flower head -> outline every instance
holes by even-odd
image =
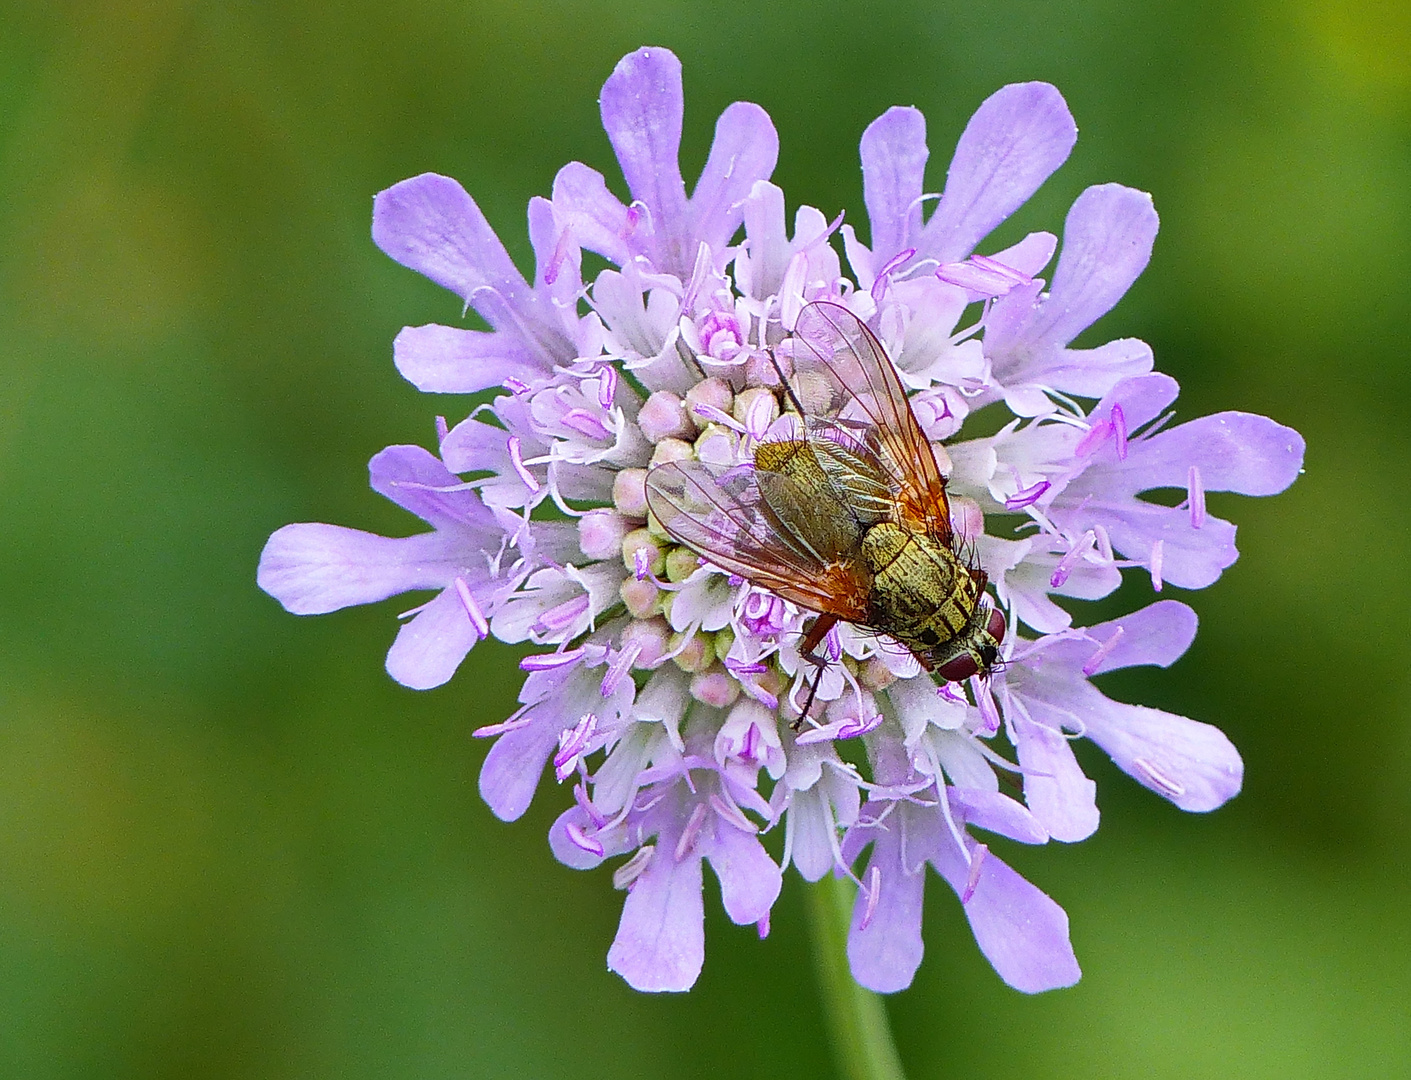
[[[1005,981],[1028,993],[1071,984],[1080,976],[1062,908],[992,853],[977,832],[1033,844],[1083,839],[1098,826],[1094,788],[1069,748],[1090,737],[1131,777],[1186,810],[1210,811],[1239,791],[1243,764],[1227,738],[1208,724],[1107,698],[1090,680],[1113,668],[1175,662],[1194,638],[1195,613],[1171,598],[1086,628],[1053,598],[1101,599],[1132,569],[1158,590],[1209,586],[1235,560],[1234,526],[1206,512],[1206,490],[1273,495],[1298,475],[1304,446],[1298,434],[1265,418],[1236,412],[1168,425],[1177,384],[1152,370],[1152,350],[1131,338],[1074,350],[1072,341],[1118,301],[1147,263],[1158,224],[1149,195],[1113,183],[1087,189],[1072,206],[1059,242],[1047,232],[981,255],[987,236],[1067,158],[1077,131],[1059,91],[1041,82],[1003,87],[982,104],[960,138],[935,210],[925,215],[926,124],[917,109],[890,108],[861,137],[868,244],[838,218],[801,206],[788,227],[783,193],[771,183],[778,138],[761,108],[738,102],[721,115],[706,166],[688,196],[676,157],[684,120],[679,61],[664,49],[642,49],[622,59],[602,90],[602,119],[627,184],[624,200],[595,169],[571,162],[528,210],[536,273],[526,282],[470,197],[453,180],[427,173],[377,196],[372,236],[389,255],[456,292],[491,328],[406,327],[395,341],[395,365],[426,392],[502,391],[452,428],[440,423],[438,453],[396,446],[373,458],[373,488],[425,519],[434,531],[397,540],[321,524],[289,525],[272,535],[260,563],[259,584],[297,614],[321,612],[415,590],[440,590],[401,630],[387,658],[392,677],[419,689],[444,683],[478,639],[536,643],[515,714],[475,732],[494,741],[481,772],[481,794],[501,819],[520,817],[549,773],[571,799],[549,834],[557,858],[578,869],[615,859],[614,884],[628,894],[608,965],[639,990],[686,990],[703,964],[702,865],[712,866],[729,917],[767,931],[782,872],[851,874],[860,884],[848,949],[855,978],[880,992],[907,987],[922,957],[921,906],[928,864],[959,897],[982,950]],[[992,677],[939,685],[896,640],[841,622],[820,641],[821,674],[799,652],[813,614],[702,559],[647,513],[646,476],[659,464],[696,459],[724,471],[752,468],[757,447],[797,431],[785,387],[788,341],[806,304],[841,303],[885,343],[948,481],[954,527],[987,572],[1011,629]],[[1008,416],[995,435],[966,440],[964,422],[977,411]],[[581,279],[583,249],[611,263],[589,283]],[[1143,500],[1157,488],[1186,493],[1179,506]]]

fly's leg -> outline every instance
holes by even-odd
[[[826,656],[815,652],[825,637],[838,621],[836,616],[824,614],[817,617],[805,635],[800,647],[801,658],[816,668],[816,674],[801,713],[791,726],[795,732],[799,731],[807,718],[821,681],[822,676],[829,662]]]

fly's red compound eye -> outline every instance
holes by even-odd
[[[1006,621],[1004,615],[998,608],[991,609],[987,625],[987,631],[997,645],[1003,641],[1006,630]]]
[[[944,680],[950,682],[962,682],[978,673],[978,667],[973,657],[967,653],[961,653],[936,669],[939,676]]]

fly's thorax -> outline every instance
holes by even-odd
[[[910,531],[890,521],[871,526],[862,537],[862,556],[872,574],[873,625],[899,639],[917,654],[928,654],[937,647],[956,639],[972,620],[979,601],[979,589],[968,569],[949,547],[928,534]]]
[[[806,487],[820,485],[826,482],[826,475],[820,467],[808,442],[796,439],[764,442],[755,449],[754,460],[756,468],[785,475]]]

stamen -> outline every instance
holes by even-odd
[[[1110,421],[1104,420],[1092,426],[1086,435],[1079,441],[1074,450],[1075,456],[1080,458],[1088,456],[1094,452],[1113,433],[1113,427]]]
[[[610,437],[611,433],[607,427],[595,416],[583,409],[573,408],[564,413],[560,420],[564,426],[589,438],[598,439],[605,439]]]
[[[614,400],[618,381],[618,371],[612,364],[604,364],[599,371],[598,402],[605,409],[610,408]]]
[[[1051,483],[1046,480],[1042,480],[1031,486],[1018,490],[1014,495],[1006,499],[1004,504],[1006,510],[1013,511],[1023,509],[1036,503],[1051,487]]]
[[[563,631],[569,627],[589,609],[589,597],[584,594],[554,606],[542,613],[534,624],[534,628],[542,633]]]
[[[777,710],[779,706],[779,701],[778,697],[753,682],[746,679],[740,679],[739,682],[745,693],[755,700],[766,706],[771,711]]]
[[[636,581],[646,580],[651,573],[651,559],[645,547],[637,547],[633,553],[634,575]]]
[[[642,846],[628,861],[616,869],[612,876],[613,888],[630,891],[636,881],[645,871],[650,863],[655,851],[655,845],[648,844]]]
[[[937,687],[937,694],[942,698],[953,703],[968,705],[969,701],[965,697],[956,687],[956,685],[948,682]]]
[[[880,868],[874,865],[869,868],[867,875],[866,896],[866,904],[858,927],[859,931],[866,930],[873,918],[880,898],[881,876]]]
[[[438,416],[435,419],[435,428],[437,433],[438,445],[444,442],[447,436],[449,431],[447,422],[444,416]]]
[[[941,264],[935,272],[935,276],[943,282],[960,287],[993,299],[1007,294],[1018,285],[1031,283],[1032,278],[992,258],[980,255],[974,255],[962,262]]]
[[[642,651],[644,643],[639,639],[627,645],[610,664],[600,686],[601,697],[610,698],[616,691],[624,676],[636,662]]]
[[[518,436],[512,435],[508,439],[508,450],[513,467],[522,481],[531,492],[539,492],[541,485],[525,465],[522,457],[520,440]]]
[[[759,395],[750,404],[746,412],[745,425],[745,432],[758,441],[763,439],[771,422],[770,415],[776,402],[770,395]]]
[[[566,651],[547,654],[536,654],[524,657],[519,663],[520,669],[531,672],[550,670],[576,663],[583,655],[584,650],[580,647]]]
[[[880,303],[890,282],[890,277],[892,273],[916,254],[916,248],[908,248],[900,252],[885,263],[883,267],[879,269],[870,290],[871,297],[875,303]]]
[[[570,230],[565,228],[558,239],[556,246],[546,267],[543,276],[544,283],[551,286],[556,282],[562,264],[567,257],[568,248],[571,242]]]
[[[761,663],[745,663],[727,657],[724,662],[724,666],[733,674],[737,675],[748,674],[763,674],[768,670],[767,666]]]
[[[761,940],[765,939],[769,936],[770,930],[770,913],[767,911],[756,924],[758,935]]]
[[[991,694],[987,689],[980,687],[975,691],[976,704],[985,726],[982,730],[987,734],[996,734],[1001,726],[1001,718],[996,705]]]
[[[1162,573],[1164,557],[1164,540],[1159,539],[1153,544],[1150,559],[1150,572],[1153,590],[1157,592],[1162,592]]]
[[[1184,786],[1165,775],[1150,762],[1143,758],[1135,758],[1132,763],[1138,768],[1164,793],[1170,797],[1175,798],[1183,796],[1186,790]]]
[[[575,726],[562,732],[559,739],[559,749],[553,759],[554,772],[557,780],[561,783],[572,773],[579,763],[587,745],[596,733],[597,717],[595,713],[586,713]]]
[[[757,760],[757,751],[761,736],[757,724],[751,723],[747,729],[739,755],[740,759],[747,762],[753,762]]]
[[[1059,588],[1064,584],[1079,561],[1094,547],[1096,540],[1096,533],[1090,529],[1084,533],[1083,537],[1060,559],[1051,576],[1050,587],[1055,589]]]
[[[573,793],[576,801],[593,822],[595,828],[600,829],[606,824],[608,819],[598,810],[587,793],[582,783],[574,785]]]
[[[676,845],[674,853],[674,860],[679,864],[693,848],[703,824],[707,809],[706,803],[701,802],[696,805]]]
[[[1119,404],[1114,404],[1111,411],[1111,420],[1116,440],[1117,455],[1120,460],[1125,460],[1127,456],[1127,446],[1128,432],[1124,413]]]
[[[1083,666],[1082,670],[1085,676],[1093,676],[1106,658],[1119,643],[1123,637],[1125,632],[1123,627],[1119,625],[1108,639],[1097,649]]]
[[[969,871],[966,884],[960,898],[962,905],[967,904],[973,896],[979,881],[982,866],[989,853],[987,845],[979,843],[970,856]]]
[[[1188,499],[1192,528],[1199,529],[1204,525],[1206,514],[1205,495],[1199,466],[1191,465],[1188,474]]]
[[[581,849],[597,857],[602,857],[605,852],[602,844],[594,838],[587,836],[581,828],[575,823],[570,822],[566,826],[566,832],[570,840]]]
[[[883,722],[884,716],[878,712],[872,715],[865,717],[860,716],[844,723],[837,732],[837,738],[842,739],[852,738],[867,734],[879,727]]]
[[[1115,558],[1108,532],[1103,524],[1095,524],[1093,528],[1097,538],[1099,552],[1105,562],[1112,563]]]
[[[758,829],[743,813],[737,806],[724,800],[718,793],[712,793],[709,798],[709,804],[716,814],[729,824],[743,832],[751,834],[758,834]]]
[[[692,406],[692,411],[695,415],[730,428],[740,433],[746,433],[746,427],[733,417],[717,407],[706,403],[699,403]]]
[[[476,601],[464,579],[458,576],[454,580],[455,589],[468,615],[477,636],[477,641],[489,637],[489,624],[483,612]]]
[[[683,311],[691,306],[710,271],[711,259],[711,252],[709,246],[703,242],[699,242],[693,267],[693,271],[681,300],[681,307]]]
[[[495,737],[513,731],[521,729],[533,723],[533,717],[523,716],[518,718],[507,720],[500,723],[479,727],[472,732],[472,738],[484,738]]]

